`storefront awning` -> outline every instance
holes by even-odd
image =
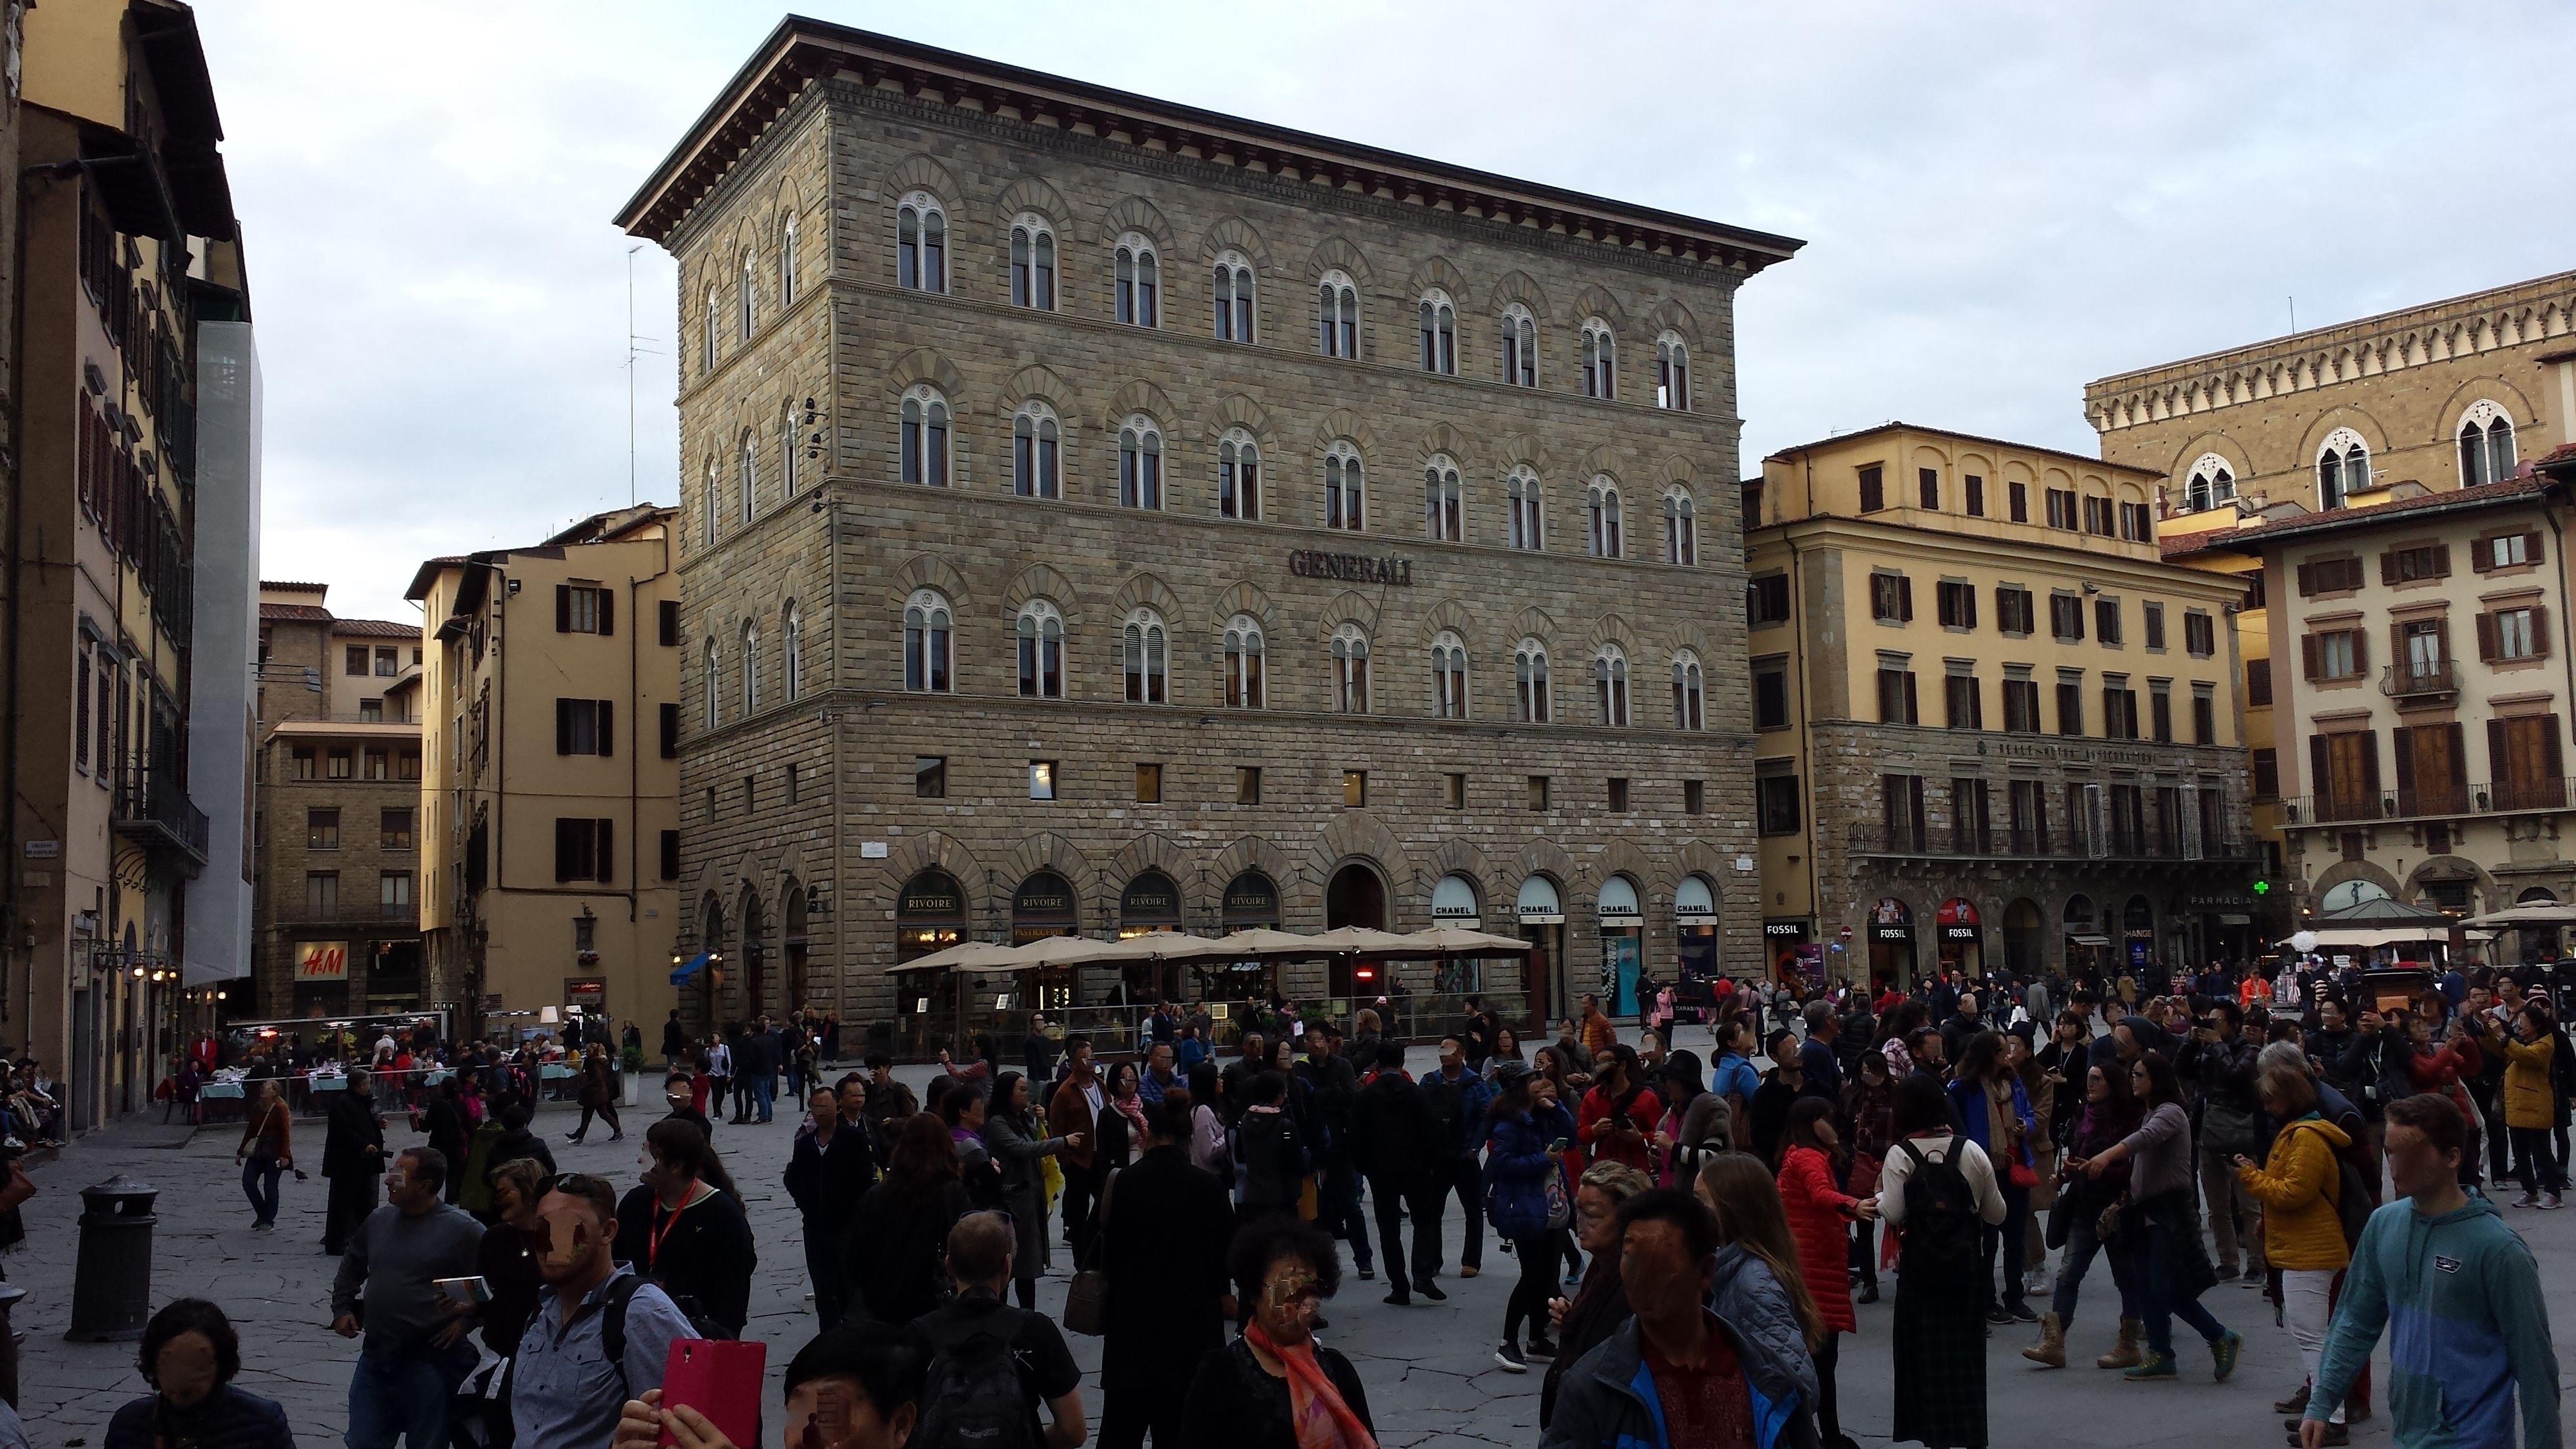
[[[2110,940],[2107,936],[2096,933],[2069,933],[2067,939],[2077,944],[2089,946],[2106,946],[2110,944]]]
[[[674,967],[669,975],[669,983],[676,986],[688,984],[711,960],[712,952],[701,952],[685,962]]]

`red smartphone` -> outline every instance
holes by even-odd
[[[760,1430],[759,1396],[764,1379],[766,1346],[763,1342],[680,1339],[670,1345],[663,1382],[662,1408],[689,1407],[706,1417],[720,1433],[737,1446],[756,1446]],[[676,1443],[666,1426],[659,1442],[665,1445]]]

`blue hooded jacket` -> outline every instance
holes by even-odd
[[[1553,1141],[1574,1137],[1575,1123],[1561,1103],[1526,1114],[1508,1115],[1492,1123],[1487,1136],[1488,1153],[1485,1164],[1488,1214],[1497,1232],[1507,1238],[1530,1238],[1546,1230],[1548,1212],[1545,1187],[1547,1174],[1564,1170],[1546,1151]]]
[[[1818,1449],[1814,1368],[1787,1295],[1762,1263],[1738,1244],[1722,1249],[1710,1306],[1729,1336],[1747,1385],[1758,1449]],[[1633,1316],[1568,1371],[1541,1449],[1674,1449],[1651,1370],[1644,1359],[1639,1326]]]

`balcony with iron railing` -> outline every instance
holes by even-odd
[[[210,828],[208,816],[192,804],[185,790],[168,782],[167,775],[153,771],[130,773],[116,783],[113,801],[113,823],[117,832],[150,848],[166,849],[185,857],[193,869],[207,864]]]
[[[2293,826],[2387,822],[2465,817],[2566,809],[2576,794],[2576,780],[2552,778],[2391,789],[2343,794],[2330,793],[2283,799],[2283,824]]]
[[[2088,860],[2113,860],[2145,863],[2240,862],[2259,858],[2259,842],[2230,832],[2196,841],[2150,829],[2137,832],[2115,829],[2105,831],[2098,850],[2083,836],[2050,832],[2044,836],[2034,828],[1928,827],[1920,831],[1904,826],[1854,826],[1848,834],[1851,854],[1879,858],[2045,862]]]
[[[2380,687],[2383,694],[2393,699],[2405,700],[2456,693],[2459,688],[2455,669],[2447,659],[2433,662],[2405,661],[2384,666]]]

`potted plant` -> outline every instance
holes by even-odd
[[[645,1058],[641,1046],[627,1046],[621,1049],[619,1060],[622,1080],[621,1085],[622,1105],[629,1107],[637,1106],[640,1096],[640,1090]]]

